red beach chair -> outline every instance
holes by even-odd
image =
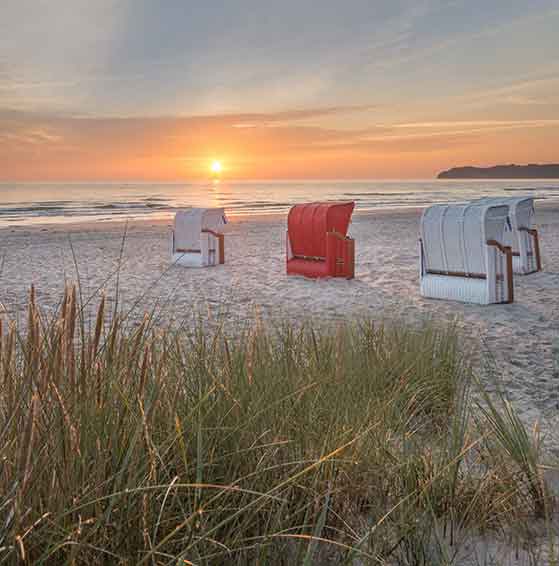
[[[354,240],[346,236],[355,204],[352,200],[348,202],[331,202],[302,204],[293,206],[288,214],[287,248],[287,275],[301,275],[312,278],[329,277],[343,277],[349,279],[354,278]]]

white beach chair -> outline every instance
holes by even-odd
[[[172,262],[178,265],[186,267],[206,267],[224,263],[224,237],[222,230],[227,221],[223,208],[193,208],[175,213],[174,226],[171,238],[171,252]]]
[[[513,253],[513,273],[525,275],[542,270],[540,250],[538,232],[535,227],[534,197],[487,197],[473,201],[473,204],[488,205],[486,204],[505,205],[509,207],[509,220],[505,228],[504,245],[511,246]]]
[[[425,297],[451,300],[485,305],[495,303],[511,303],[514,299],[512,263],[512,249],[503,243],[509,207],[503,205],[459,204],[431,206],[424,211],[421,221],[420,258],[420,281],[421,295]]]

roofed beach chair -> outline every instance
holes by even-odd
[[[507,205],[482,204],[468,204],[434,205],[424,211],[421,221],[420,256],[420,279],[421,295],[425,297],[459,301],[484,305],[495,303],[512,303],[514,298],[512,261],[513,257],[511,248],[503,244],[508,212]]]
[[[174,226],[171,239],[171,250],[172,262],[178,265],[186,267],[206,267],[225,263],[223,226],[227,223],[224,208],[193,208],[177,212],[174,221]]]
[[[287,275],[300,275],[311,278],[334,277],[353,278],[355,258],[354,240],[347,237],[347,233],[355,203],[350,201],[347,202],[321,202],[295,205],[290,210],[288,216],[287,245]]]
[[[504,244],[512,247],[513,254],[513,273],[525,275],[542,270],[538,231],[535,227],[534,197],[487,197],[473,201],[474,205],[501,204],[509,207],[509,220],[505,226]]]

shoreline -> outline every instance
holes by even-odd
[[[7,226],[0,226],[0,236],[5,232],[38,231],[45,231],[72,232],[84,230],[91,231],[98,231],[106,227],[113,229],[117,227],[121,228],[125,225],[134,226],[142,226],[146,225],[155,226],[172,226],[173,216],[176,211],[165,213],[165,218],[156,215],[143,217],[104,219],[82,221],[78,220],[63,222],[35,222],[28,224],[15,224]],[[366,216],[377,217],[399,215],[408,215],[417,216],[426,208],[432,205],[419,206],[411,205],[409,206],[388,206],[370,210],[361,210],[356,208],[353,213],[353,218]],[[287,211],[283,213],[237,214],[228,214],[228,224],[243,222],[276,222],[287,218]],[[559,211],[559,195],[555,198],[537,199],[537,209],[549,209]]]
[[[118,218],[107,220],[89,220],[85,222],[78,221],[72,222],[39,222],[31,224],[15,224],[11,226],[0,226],[0,236],[4,233],[12,233],[45,231],[58,233],[88,231],[96,232],[122,230],[125,225],[136,228],[155,227],[172,227],[174,212],[170,212],[167,217],[163,218],[159,216],[132,218],[128,219]],[[405,207],[380,208],[376,210],[355,210],[352,217],[376,217],[400,215],[407,215],[416,216],[420,214],[424,207],[409,206]],[[257,214],[243,214],[227,215],[228,225],[251,222],[260,223],[280,222],[287,220],[287,212],[283,213]],[[559,211],[559,198],[556,206]]]

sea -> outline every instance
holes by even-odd
[[[222,179],[203,182],[163,183],[146,182],[60,183],[0,183],[0,227],[87,222],[104,222],[117,219],[168,218],[178,209],[189,207],[225,207],[228,216],[276,214],[285,213],[292,205],[303,202],[330,200],[355,200],[357,212],[384,209],[425,207],[433,203],[460,202],[484,196],[512,196],[529,195],[539,199],[555,200],[559,205],[559,180],[417,180],[249,181],[229,181]]]

